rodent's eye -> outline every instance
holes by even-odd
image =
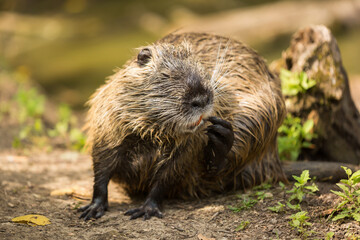
[[[163,78],[168,79],[170,78],[170,75],[165,73],[161,73],[163,77]]]
[[[149,62],[151,58],[152,55],[150,49],[146,48],[145,48],[141,50],[137,57],[137,63],[140,65],[138,66],[143,66]]]

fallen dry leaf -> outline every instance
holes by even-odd
[[[41,215],[23,215],[25,216],[16,217],[12,219],[12,222],[19,223],[27,224],[31,226],[42,226],[46,225],[51,224],[50,220],[46,217]]]
[[[58,196],[71,195],[76,191],[72,188],[67,188],[65,189],[60,189],[54,190],[49,194],[52,196]]]

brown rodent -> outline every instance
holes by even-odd
[[[120,69],[91,97],[87,123],[88,133],[88,144],[92,151],[94,174],[94,189],[92,203],[82,208],[81,219],[100,218],[108,208],[107,187],[110,179],[122,183],[130,196],[137,195],[146,195],[145,203],[139,208],[130,210],[125,213],[133,219],[142,216],[147,219],[153,216],[162,217],[159,205],[164,197],[179,197],[183,198],[207,196],[214,193],[243,188],[258,184],[266,180],[279,181],[286,181],[278,157],[276,138],[278,128],[282,122],[286,112],[279,79],[270,73],[263,59],[254,51],[238,41],[224,37],[201,33],[173,33],[154,43],[141,49],[136,57],[128,62]]]

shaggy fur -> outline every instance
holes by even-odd
[[[118,70],[103,86],[98,89],[89,102],[90,108],[87,120],[88,136],[88,145],[92,150],[95,174],[100,177],[103,172],[114,172],[112,179],[122,183],[130,195],[147,194],[155,183],[160,182],[168,186],[166,196],[171,197],[175,196],[184,198],[206,196],[212,193],[247,187],[269,179],[286,181],[278,157],[276,140],[277,130],[286,114],[279,79],[270,73],[263,59],[254,51],[240,42],[227,38],[208,34],[192,33],[179,34],[173,33],[147,47],[152,54],[148,63],[140,65],[135,58],[126,63],[124,67]],[[203,150],[208,140],[204,130],[210,123],[203,121],[196,127],[201,115],[205,119],[210,116],[216,116],[231,123],[233,127],[235,138],[233,146],[224,162],[224,166],[217,174],[209,175],[205,167]],[[187,98],[208,98],[208,103],[202,111],[191,110],[188,106]],[[195,83],[185,79],[198,79]]]

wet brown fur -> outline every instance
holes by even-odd
[[[286,181],[278,158],[276,138],[277,130],[286,114],[279,79],[270,73],[263,59],[254,51],[240,42],[224,37],[199,33],[190,33],[178,34],[174,33],[167,36],[152,45],[148,46],[153,55],[153,60],[146,67],[139,67],[135,58],[131,60],[115,73],[103,86],[99,88],[89,101],[90,108],[87,121],[88,135],[88,144],[92,151],[94,167],[99,170],[95,174],[101,175],[101,171],[116,170],[112,179],[123,184],[130,195],[147,194],[157,181],[170,185],[166,195],[171,198],[175,196],[184,198],[206,196],[212,193],[252,186],[269,179]],[[160,63],[164,64],[170,55],[187,61],[205,80],[204,85],[212,89],[214,98],[212,115],[224,119],[232,124],[235,136],[234,144],[225,161],[225,166],[218,174],[210,176],[206,172],[203,156],[203,150],[207,142],[204,129],[208,123],[196,132],[190,134],[179,131],[180,125],[187,123],[185,118],[178,113],[182,111],[179,97],[187,91],[181,86],[167,86],[166,91],[156,88],[149,79],[149,72],[157,71]],[[160,75],[156,75],[158,81],[163,81]],[[184,68],[184,71],[192,71],[192,68]]]

